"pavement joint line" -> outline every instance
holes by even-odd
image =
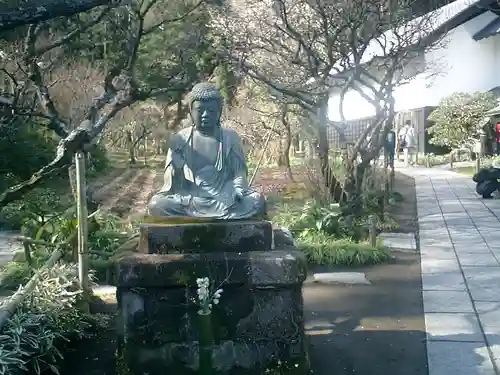
[[[442,339],[426,339],[426,341],[437,342],[441,342],[456,343],[460,344],[461,343],[473,343],[478,344],[476,343],[481,343],[485,344],[485,343],[481,341],[477,341],[461,340],[461,341]]]

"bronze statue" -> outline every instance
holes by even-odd
[[[189,119],[192,125],[180,131],[170,138],[166,162],[163,188],[153,196],[148,204],[149,215],[155,217],[188,217],[218,219],[244,219],[258,217],[265,217],[265,199],[261,194],[248,188],[247,169],[241,139],[234,130],[221,127],[220,120],[222,109],[222,96],[216,86],[210,83],[200,83],[194,86],[189,96]]]

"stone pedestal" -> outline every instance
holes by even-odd
[[[148,254],[187,253],[232,252],[241,252],[259,250],[264,251],[272,249],[272,224],[266,221],[254,220],[246,221],[216,221],[180,224],[154,223],[143,224],[140,229],[141,233],[139,252]]]
[[[123,258],[118,265],[117,295],[119,312],[119,343],[117,375],[163,375],[169,373],[177,375],[206,374],[199,369],[199,335],[196,278],[208,277],[215,287],[221,287],[223,291],[219,304],[214,306],[210,316],[214,343],[211,349],[214,375],[263,374],[278,363],[291,368],[294,374],[308,374],[308,365],[304,331],[302,284],[306,277],[306,260],[302,253],[289,247],[285,250],[269,250],[272,243],[272,229],[268,222],[249,222],[246,228],[242,221],[237,224],[229,222],[225,230],[219,227],[200,229],[199,224],[175,227],[147,225],[143,227],[141,249],[142,253]],[[186,235],[187,230],[200,233],[218,233],[223,235],[207,239],[210,250],[222,248],[227,251],[205,251],[203,244]],[[176,233],[170,237],[166,233]]]

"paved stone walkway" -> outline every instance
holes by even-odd
[[[500,364],[500,200],[482,200],[474,191],[475,186],[470,177],[459,175],[454,172],[436,169],[408,168],[400,171],[415,178],[419,221],[419,237],[425,318],[426,323],[429,375],[498,375]]]
[[[10,238],[14,236],[19,235],[18,233],[7,231],[0,231],[0,265],[7,263],[13,259],[13,254],[14,248],[10,242]]]

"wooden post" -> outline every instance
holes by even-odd
[[[481,168],[481,159],[484,158],[485,154],[485,144],[487,140],[487,136],[483,130],[480,134],[479,151],[476,155],[476,173],[478,173]]]
[[[480,154],[481,158],[484,158],[486,153],[486,148],[487,136],[485,132],[483,131],[481,131],[480,136]]]
[[[83,151],[76,152],[75,158],[77,187],[77,209],[78,231],[78,260],[79,280],[83,295],[83,300],[88,303],[90,295],[88,271],[89,266],[88,249],[88,217],[86,195],[85,157]]]
[[[390,192],[392,193],[394,189],[395,177],[395,169],[396,168],[392,167],[390,172],[389,187]]]
[[[376,247],[377,241],[377,231],[376,220],[375,215],[371,215],[370,218],[370,233],[369,231],[370,239],[370,243],[372,247]]]
[[[385,168],[384,171],[384,203],[387,204],[388,204],[390,196],[391,191],[390,180],[390,176],[391,172],[387,169],[389,168]]]

